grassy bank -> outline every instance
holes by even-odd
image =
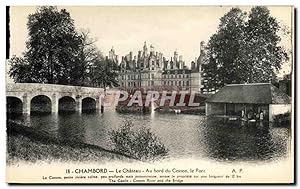
[[[40,161],[44,161],[49,162],[53,161],[74,162],[80,162],[84,161],[91,162],[105,162],[115,160],[130,161],[134,161],[133,159],[127,156],[93,145],[67,140],[69,139],[61,139],[51,136],[45,132],[40,131],[32,128],[21,125],[15,123],[9,122],[7,125],[7,163],[12,164],[21,161],[33,162]]]

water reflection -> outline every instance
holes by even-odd
[[[109,132],[113,129],[117,129],[125,120],[129,120],[133,122],[136,129],[142,129],[148,127],[159,137],[169,150],[169,158],[178,158],[193,157],[201,159],[224,161],[264,161],[287,157],[288,151],[288,146],[290,139],[290,129],[285,127],[275,127],[267,125],[247,125],[243,126],[219,124],[209,120],[206,117],[197,115],[169,114],[164,114],[156,113],[148,115],[136,114],[119,114],[115,112],[107,112],[101,115],[98,111],[93,113],[83,114],[76,113],[64,114],[32,115],[28,117],[21,116],[17,117],[10,117],[11,119],[21,122],[25,122],[28,126],[45,131],[52,135],[65,139],[79,141],[97,145],[111,150],[111,144]]]
[[[254,124],[241,127],[231,127],[227,125],[213,124],[207,124],[203,131],[203,135],[206,147],[205,149],[206,151],[205,155],[210,158],[222,160],[245,160],[249,161],[262,160],[269,160],[281,157],[285,157],[287,154],[288,139],[289,133],[287,128],[279,128],[269,127],[269,125],[264,125],[262,126]],[[281,133],[281,135],[277,135],[277,133]]]
[[[57,131],[58,137],[65,139],[71,139],[80,142],[85,142],[85,131],[86,129],[84,124],[82,121],[80,114],[76,113],[70,114],[72,113],[66,113],[62,114],[59,114],[57,117],[58,122],[57,123],[58,128]]]

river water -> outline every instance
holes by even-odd
[[[126,121],[132,121],[136,129],[150,128],[166,146],[169,150],[167,158],[195,158],[205,160],[226,162],[236,161],[245,162],[262,162],[280,160],[288,158],[291,135],[289,127],[282,127],[251,125],[245,126],[218,124],[211,122],[205,116],[177,114],[163,114],[156,112],[148,115],[134,114],[121,114],[114,112],[104,112],[104,114],[97,113],[85,114],[74,113],[72,114],[65,114],[33,115],[25,117],[13,118],[23,120],[28,126],[36,129],[45,131],[52,135],[59,137],[83,142],[100,146],[107,149],[111,149],[112,145],[110,138],[110,131],[117,129]]]

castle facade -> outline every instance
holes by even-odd
[[[199,57],[194,60],[191,64],[191,68],[189,68],[185,65],[185,61],[183,60],[183,56],[178,53],[176,49],[173,56],[168,59],[162,55],[163,53],[155,51],[154,46],[151,44],[149,50],[145,41],[143,50],[138,51],[137,55],[135,55],[131,52],[127,55],[122,57],[121,61],[119,65],[119,74],[118,79],[120,88],[129,89],[141,88],[143,89],[179,91],[183,90],[191,92],[201,92],[202,85],[201,84],[201,62],[204,56],[203,52],[203,42],[200,43],[200,53]],[[114,61],[118,61],[118,57],[115,53],[114,49],[112,48],[109,53],[109,59]]]

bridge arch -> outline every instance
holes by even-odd
[[[75,112],[76,110],[76,102],[74,98],[70,96],[63,96],[59,99],[58,104],[58,111],[61,112]]]
[[[21,99],[17,97],[13,96],[7,96],[6,99],[6,112],[9,114],[14,113],[18,113],[18,114],[23,112],[23,103]]]
[[[30,102],[30,113],[34,113],[32,114],[39,113],[37,114],[46,113],[51,113],[52,109],[52,104],[51,100],[48,96],[44,95],[37,95],[32,98]]]
[[[95,112],[96,110],[96,99],[95,99],[91,97],[86,97],[82,99],[82,112],[85,113]]]

